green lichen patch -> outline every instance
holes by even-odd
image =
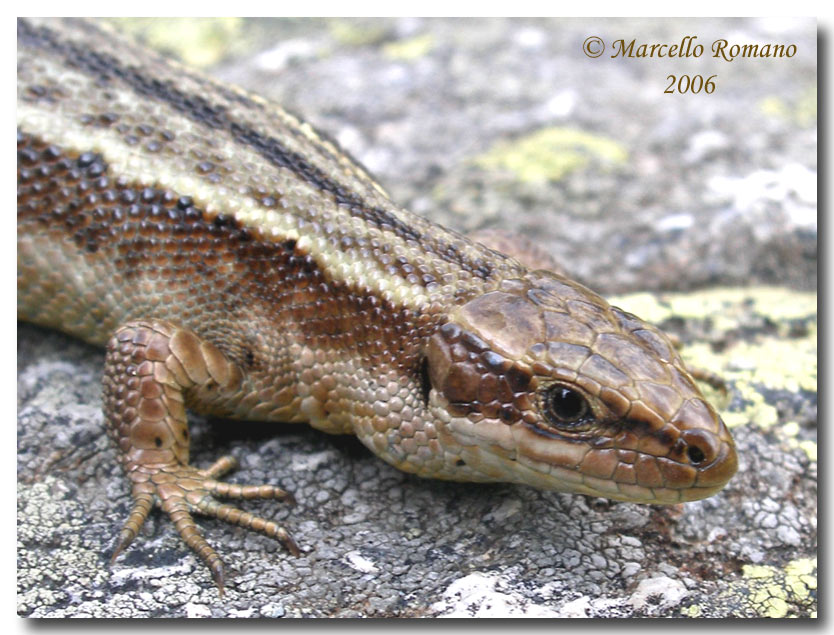
[[[628,158],[628,153],[624,146],[613,139],[571,127],[548,127],[518,139],[499,142],[485,154],[475,159],[476,165],[487,170],[498,170],[512,173],[520,182],[533,183],[559,180],[568,174],[585,167],[593,161],[604,166],[615,167],[624,164]]]

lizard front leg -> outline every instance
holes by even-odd
[[[208,566],[221,593],[224,585],[224,569],[221,559],[203,537],[191,514],[196,512],[255,530],[277,539],[294,555],[299,555],[299,548],[286,530],[273,522],[218,501],[214,497],[245,499],[278,499],[292,501],[290,493],[271,485],[235,485],[216,480],[237,465],[232,457],[223,457],[207,469],[201,470],[189,465],[189,436],[185,407],[197,397],[227,402],[240,395],[244,382],[244,373],[215,347],[192,333],[166,321],[133,321],[118,329],[108,343],[103,385],[104,410],[109,432],[119,448],[122,464],[131,482],[134,505],[120,534],[112,559],[116,558],[134,539],[155,503],[168,514],[183,539]]]

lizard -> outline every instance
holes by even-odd
[[[187,410],[228,419],[305,423],[330,434],[353,434],[376,455],[400,469],[423,477],[472,482],[503,482],[640,503],[675,504],[715,495],[736,472],[738,461],[732,437],[665,333],[560,273],[535,268],[398,207],[375,180],[337,144],[282,108],[237,87],[223,84],[141,48],[106,26],[82,20],[18,19],[17,186],[17,319],[59,330],[105,348],[102,404],[106,424],[131,487],[132,508],[117,538],[111,562],[133,541],[154,506],[168,515],[182,538],[207,566],[221,594],[226,580],[222,560],[202,535],[192,515],[211,516],[274,537],[296,556],[300,550],[287,529],[220,499],[293,499],[274,484],[236,485],[221,480],[237,463],[225,456],[204,470],[190,464]]]

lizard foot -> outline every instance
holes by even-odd
[[[187,465],[175,464],[150,466],[146,465],[137,466],[130,474],[134,503],[128,518],[119,535],[110,563],[134,540],[155,502],[171,519],[181,537],[209,568],[214,581],[222,596],[225,582],[224,568],[221,558],[206,541],[192,518],[192,512],[213,517],[276,538],[292,555],[299,556],[301,551],[286,529],[273,522],[228,504],[217,501],[214,497],[240,499],[278,499],[294,504],[294,499],[290,493],[271,485],[238,485],[216,480],[237,466],[237,460],[227,455],[203,471]]]

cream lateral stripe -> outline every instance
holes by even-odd
[[[219,84],[207,77],[194,74],[192,70],[174,61],[146,51],[137,52],[129,37],[105,23],[97,26],[106,30],[110,36],[122,44],[118,50],[106,50],[107,54],[116,57],[121,64],[138,68],[141,72],[162,82],[170,81],[184,93],[197,96],[207,94],[218,104],[227,109],[231,117],[263,133],[285,130],[290,134],[281,135],[281,141],[289,150],[302,156],[314,166],[328,174],[337,162],[342,175],[351,181],[343,184],[356,192],[361,192],[365,200],[389,208],[390,203],[383,189],[377,185],[369,175],[354,164],[327,140],[319,136],[311,126],[301,121],[280,107],[256,95],[252,95],[237,87]],[[103,49],[100,34],[96,33],[92,36],[75,31],[71,33],[61,32],[59,37],[82,45],[90,50]],[[251,103],[257,104],[259,108],[249,108],[226,97],[230,92]],[[31,19],[33,26],[55,28],[50,20]],[[60,59],[52,61],[60,72],[68,70],[66,63]],[[132,98],[142,102],[148,99],[144,96],[138,95],[130,91]],[[38,55],[41,59],[47,59],[51,54],[39,50]],[[165,107],[165,113],[177,118],[177,112]],[[212,129],[203,131],[214,136],[220,132]],[[80,75],[86,83],[90,82],[90,76]],[[149,58],[158,61],[153,65],[148,63]],[[44,75],[59,76],[47,71]]]
[[[470,261],[488,261],[494,267],[517,276],[519,272],[517,265],[468,241],[462,240],[460,236],[394,205],[373,178],[328,139],[319,135],[312,127],[276,105],[234,86],[227,86],[161,59],[120,41],[118,49],[106,48],[99,33],[86,37],[61,32],[59,38],[80,41],[85,48],[105,50],[108,55],[118,53],[117,63],[123,67],[135,67],[144,75],[174,86],[184,94],[200,99],[205,94],[209,102],[226,110],[230,119],[267,137],[275,137],[289,152],[294,153],[363,201],[366,206],[379,209],[403,226],[415,228],[422,236],[421,243],[431,251],[432,244],[441,252],[446,252],[449,245],[454,245],[458,253]],[[146,104],[146,113],[156,109],[163,113],[163,121],[169,113],[176,114],[173,109],[130,90],[133,100]],[[268,168],[260,182],[251,185],[268,185],[278,171],[259,154],[251,165]],[[221,135],[220,131],[197,124],[203,136],[213,138]],[[231,137],[228,130],[221,134],[230,140],[228,147],[235,148],[246,145]],[[66,68],[66,62],[59,58],[55,63],[60,71]],[[459,271],[457,262],[450,267],[442,265],[447,272]],[[305,180],[293,175],[291,180]],[[425,257],[426,248],[419,252]],[[39,57],[47,57],[40,50]]]
[[[423,309],[431,300],[421,285],[410,285],[400,278],[392,285],[389,274],[373,259],[353,259],[353,252],[334,249],[326,237],[307,233],[308,221],[300,231],[297,216],[259,206],[251,197],[243,197],[226,187],[209,183],[183,172],[164,155],[151,155],[125,145],[120,136],[105,128],[96,129],[33,107],[27,103],[20,103],[17,112],[17,124],[23,131],[51,141],[58,146],[80,152],[93,151],[100,153],[114,174],[149,187],[159,186],[169,188],[179,194],[191,196],[197,206],[203,207],[210,218],[222,213],[233,214],[238,221],[264,239],[278,242],[290,239],[296,240],[298,248],[310,254],[319,266],[335,280],[354,288],[373,293],[395,305],[415,309]],[[384,239],[391,243],[400,242],[393,250],[394,255],[403,255],[412,262],[422,251],[389,234]],[[343,218],[329,218],[330,222],[350,223],[354,218],[328,201],[321,204],[328,206],[331,215],[337,214]],[[321,198],[315,188],[295,179],[293,189],[304,189],[307,199]],[[381,230],[366,225],[362,227],[368,236],[382,236]],[[195,126],[183,117],[176,125],[179,131]],[[439,286],[430,296],[442,295],[444,288]],[[253,152],[250,161],[258,159]],[[246,151],[236,146],[235,152]]]
[[[172,82],[186,95],[209,94],[233,121],[267,136],[275,133],[289,152],[295,152],[326,176],[336,176],[336,183],[361,197],[365,205],[381,210],[400,225],[414,230],[419,242],[369,223],[334,201],[330,193],[284,168],[264,160],[257,150],[233,137],[230,130],[204,126],[161,102],[148,98],[117,81],[106,88],[113,100],[93,102],[101,88],[89,72],[74,72],[62,58],[38,49],[36,77],[49,78],[55,86],[69,86],[69,108],[59,102],[55,110],[65,110],[66,126],[75,128],[89,143],[70,147],[80,151],[91,150],[90,140],[100,144],[95,148],[119,171],[127,160],[133,164],[121,174],[148,185],[149,171],[168,175],[151,181],[193,198],[209,212],[232,215],[264,239],[301,238],[301,244],[335,280],[344,281],[357,290],[371,292],[396,305],[423,309],[427,303],[476,293],[496,284],[500,278],[521,273],[516,263],[488,251],[453,233],[394,206],[369,177],[332,146],[279,107],[259,106],[262,102],[245,95],[243,105],[228,96],[234,93],[200,76],[177,72],[164,64],[149,64],[128,45],[119,49],[119,65],[133,65],[159,82]],[[75,123],[82,113],[108,112],[111,108],[118,114],[148,121],[163,120],[167,128],[177,130],[177,139],[169,145],[176,151],[181,135],[191,134],[191,146],[201,146],[207,156],[221,155],[222,176],[227,187],[217,186],[200,176],[187,155],[165,156],[165,152],[143,152],[142,148],[125,144],[116,134]],[[425,288],[391,271],[359,250],[341,249],[328,229],[335,227],[353,238],[383,236],[390,255],[417,268],[425,265],[438,282]],[[448,254],[450,246],[471,262],[488,262],[492,270],[490,282],[460,278],[460,263],[429,255],[433,248]],[[283,211],[273,212],[254,196],[276,193]],[[102,46],[101,41],[87,41],[74,35],[71,39],[93,49]],[[18,75],[25,79],[33,70],[24,65]],[[73,135],[69,131],[60,129],[54,139]],[[61,122],[36,122],[63,128]],[[51,112],[52,108],[40,105],[33,108]]]
[[[281,142],[289,151],[301,156],[324,174],[331,175],[338,170],[338,181],[347,189],[360,195],[367,204],[382,208],[393,217],[405,224],[414,223],[414,218],[395,209],[382,188],[363,170],[356,165],[328,140],[319,136],[313,128],[276,105],[256,96],[248,94],[241,89],[215,83],[209,78],[192,73],[190,69],[144,51],[138,52],[131,44],[123,43],[118,50],[106,50],[107,54],[117,57],[120,64],[138,68],[141,73],[162,82],[170,82],[185,94],[194,96],[209,95],[214,103],[226,109],[230,118],[267,136],[278,133]],[[103,49],[99,33],[95,38],[75,31],[70,35],[62,32],[59,37],[78,43],[92,50]],[[131,100],[149,105],[148,111],[155,108],[165,111],[165,118],[181,119],[175,110],[128,90]],[[214,138],[221,136],[230,140],[229,146],[239,150],[241,145],[231,140],[227,131],[205,128],[188,119],[187,129],[199,129],[202,135]],[[44,51],[39,51],[39,58],[46,63],[50,59],[60,73],[69,70],[65,62]],[[111,29],[108,24],[108,30],[115,39],[130,42],[129,38]],[[63,82],[63,77],[47,68],[43,75],[58,78],[58,83]],[[233,93],[252,105],[247,106],[227,97]],[[33,24],[49,28],[53,26],[49,21],[32,20]],[[263,158],[254,154],[253,166],[264,166]],[[90,84],[90,76],[81,74],[81,81]],[[158,64],[148,64],[148,57],[158,59]]]

